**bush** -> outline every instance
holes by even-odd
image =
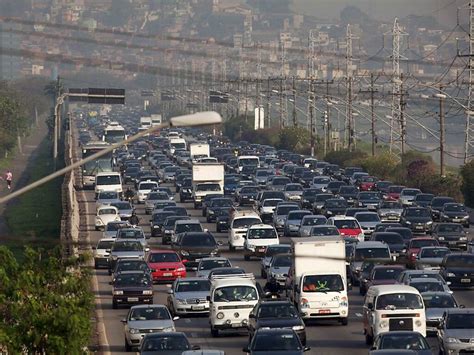
[[[393,178],[393,174],[397,167],[398,163],[396,158],[392,154],[388,153],[384,153],[376,156],[364,158],[360,160],[360,164],[354,164],[359,165],[364,169],[371,175],[379,178],[385,180],[389,180]]]

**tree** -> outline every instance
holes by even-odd
[[[332,164],[336,164],[342,167],[346,167],[351,165],[355,162],[359,162],[367,157],[367,155],[365,152],[358,150],[352,151],[346,150],[335,151],[329,152],[324,158],[324,160]]]
[[[436,169],[433,162],[423,159],[418,159],[410,162],[406,168],[406,181],[410,186],[426,190],[432,185],[432,176],[436,174]]]
[[[308,153],[310,142],[310,132],[304,128],[298,127],[286,127],[281,129],[279,133],[279,141],[278,148],[296,152],[297,153]]]
[[[460,168],[460,173],[462,180],[461,190],[463,194],[466,205],[470,207],[474,207],[474,160],[472,160]]]
[[[393,175],[398,163],[396,159],[392,154],[388,153],[383,153],[374,157],[367,157],[360,160],[360,166],[364,169],[371,175],[375,176],[381,179],[386,180],[392,179]]]
[[[23,260],[20,264],[6,247],[0,246],[0,260],[2,267],[0,271],[0,313],[2,317],[0,324],[0,344],[8,349],[8,353],[55,354],[78,354],[83,352],[83,348],[88,345],[91,329],[90,318],[93,307],[93,296],[90,291],[90,275],[87,269],[80,267],[77,259],[62,260],[59,248],[47,253],[43,251],[26,248],[22,256]]]

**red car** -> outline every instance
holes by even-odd
[[[362,176],[359,183],[359,190],[362,191],[371,191],[375,189],[375,185],[378,180],[376,177],[370,176]]]
[[[181,259],[178,254],[174,251],[170,250],[153,250],[148,253],[147,260],[149,267],[153,270],[152,272],[153,282],[171,282],[178,278],[182,278],[186,277],[186,269]]]
[[[416,266],[417,256],[420,251],[422,247],[429,246],[439,246],[437,239],[430,237],[419,237],[415,238],[412,238],[409,242],[407,249],[408,264],[411,268]]]
[[[386,199],[389,200],[393,200],[397,201],[399,200],[401,191],[405,188],[405,186],[397,185],[392,185],[388,187],[387,192]]]
[[[366,280],[361,280],[360,289],[360,294],[364,295],[371,286],[384,285],[391,285],[397,283],[397,279],[401,272],[405,270],[405,266],[401,265],[377,265],[373,267],[373,268],[369,276]]]

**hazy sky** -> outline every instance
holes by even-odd
[[[370,15],[385,20],[389,20],[395,17],[403,17],[410,14],[423,15],[430,15],[434,16],[448,27],[453,27],[456,23],[456,9],[468,3],[468,0],[293,0],[295,12],[310,14],[319,18],[335,19],[339,18],[339,13],[346,5],[353,5],[357,6]],[[468,12],[464,11],[464,18]]]

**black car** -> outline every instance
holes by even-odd
[[[308,188],[316,175],[314,172],[310,171],[304,171],[304,172],[301,176],[297,182],[299,182],[303,187]]]
[[[311,349],[308,347],[304,347],[295,331],[291,329],[258,329],[255,333],[248,346],[243,349],[243,351],[252,355],[266,355],[270,354],[287,355],[301,355],[305,352]]]
[[[456,249],[467,250],[468,243],[468,239],[467,235],[462,226],[456,223],[438,223],[433,227],[432,236],[437,239],[440,245],[448,247],[451,249]]]
[[[319,189],[305,189],[303,192],[301,199],[301,204],[303,209],[311,209],[313,204],[315,201],[315,197],[317,194],[321,194],[323,192]]]
[[[216,194],[212,193],[207,195],[203,198],[201,207],[202,209],[202,216],[204,217],[206,216],[207,208],[212,200],[218,198],[223,198],[223,195],[221,194]]]
[[[319,193],[321,194],[317,194],[314,198],[314,201],[312,207],[314,214],[322,214],[321,212],[323,207],[326,200],[334,198],[334,195],[333,195],[329,193]]]
[[[413,201],[414,206],[423,207],[429,207],[434,197],[434,194],[426,193],[421,193],[416,195]]]
[[[257,186],[245,186],[240,189],[238,193],[237,200],[240,206],[248,205],[252,205],[256,203],[258,194],[259,191]]]
[[[183,263],[188,271],[195,270],[199,262],[198,259],[215,256],[219,256],[219,246],[214,237],[210,232],[188,232],[179,234],[178,238],[175,243],[172,244],[172,248],[182,257]]]
[[[400,234],[404,240],[406,244],[413,238],[413,233],[411,229],[406,227],[396,226],[390,226],[384,231],[389,232],[394,232]]]
[[[163,212],[171,212],[175,214],[173,215],[180,216],[188,216],[188,212],[185,207],[173,206],[168,206],[164,208],[163,207]]]
[[[153,332],[155,333],[146,334],[142,341],[140,349],[139,348],[140,355],[153,355],[158,354],[175,355],[179,355],[186,351],[199,350],[201,346],[191,346],[185,334],[181,332]]]
[[[398,233],[391,231],[387,231],[385,232],[376,232],[372,234],[371,239],[373,241],[380,241],[388,245],[392,256],[398,257],[402,256],[406,256],[406,243],[402,236]]]
[[[458,223],[462,225],[466,228],[469,228],[470,222],[469,215],[464,205],[459,203],[445,203],[441,211],[440,218],[439,217],[440,222],[447,222]]]
[[[180,186],[179,193],[179,200],[182,204],[183,203],[189,200],[192,200],[192,193],[193,189],[192,184],[192,178],[184,178]]]
[[[133,271],[124,271],[117,273],[114,279],[111,283],[112,287],[113,287],[112,292],[113,297],[112,301],[112,305],[115,310],[119,305],[142,304],[144,303],[149,304],[153,304],[153,283],[151,273],[147,270],[135,270]]]
[[[366,207],[370,210],[376,211],[379,205],[381,198],[379,192],[373,191],[363,191],[358,194],[357,198],[358,206],[361,207]]]
[[[342,185],[344,186],[340,186],[339,191],[338,189],[337,195],[345,199],[348,203],[348,204],[352,206],[355,205],[356,201],[359,191],[355,186],[349,185]]]
[[[400,222],[403,226],[411,229],[413,233],[431,233],[433,223],[432,216],[429,209],[424,207],[409,207],[405,208],[401,215]]]
[[[374,232],[382,232],[386,231],[390,228],[406,228],[399,223],[380,223],[376,225]],[[411,233],[411,230],[410,231]]]
[[[306,346],[306,335],[305,324],[300,316],[299,312],[293,304],[287,300],[269,299],[261,299],[255,306],[249,315],[249,322],[248,326],[250,340],[258,329],[286,328],[295,330],[299,337],[302,344]]]
[[[185,180],[186,179],[192,179],[192,175],[185,173],[183,173],[176,176],[175,184],[176,188],[176,192],[179,193],[181,188],[182,187]]]
[[[146,271],[150,273],[154,271],[150,267],[145,260],[136,258],[121,258],[123,259],[118,259],[115,265],[113,270],[111,270],[112,280],[116,277],[119,273],[127,271]]]
[[[228,231],[230,222],[230,210],[227,208],[221,208],[215,210],[216,231],[219,233]]]
[[[453,203],[455,202],[453,198],[444,196],[437,196],[432,199],[430,206],[431,210],[432,218],[435,221],[439,221],[443,207],[446,203]]]
[[[332,198],[326,200],[321,210],[321,214],[322,214],[328,218],[334,216],[341,215],[345,215],[345,213],[348,207],[348,204],[346,200],[342,198]]]
[[[188,220],[191,218],[187,216],[178,216],[174,215],[166,218],[161,228],[162,242],[163,245],[168,244],[170,243],[172,235],[173,234],[176,221],[183,220]]]
[[[347,184],[345,182],[341,181],[332,181],[330,182],[329,182],[326,188],[326,191],[331,193],[335,195],[339,193],[341,187],[343,186],[347,186]]]
[[[231,198],[227,198],[221,197],[220,198],[216,198],[211,200],[206,210],[206,219],[208,223],[212,223],[216,221],[216,211],[222,209],[231,209],[233,206],[233,202]]]
[[[450,283],[450,288],[470,288],[474,286],[474,254],[460,253],[453,253],[446,255],[442,262],[441,267],[440,273],[445,280]]]
[[[162,231],[163,231],[162,227],[167,217],[174,216],[176,215],[171,211],[161,211],[153,214],[150,221],[151,225],[151,237],[157,237],[162,236]]]

